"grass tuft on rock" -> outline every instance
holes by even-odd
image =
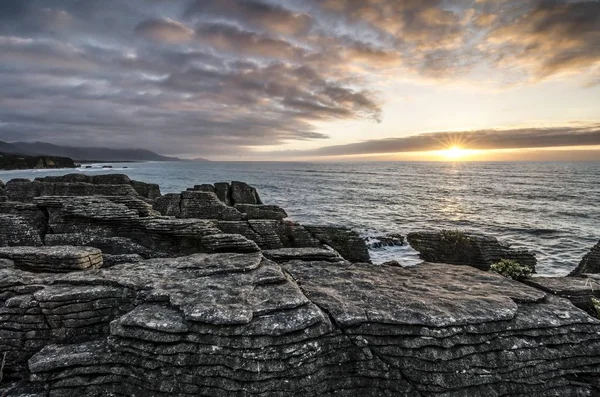
[[[595,317],[600,319],[600,299],[593,297],[591,298],[591,302],[592,308],[594,313],[593,313]]]
[[[499,274],[505,277],[510,278],[516,280],[522,280],[532,275],[534,270],[529,267],[521,265],[519,262],[513,260],[503,259],[496,263],[491,266],[490,270]]]

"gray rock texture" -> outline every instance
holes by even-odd
[[[576,306],[596,316],[600,316],[596,311],[592,304],[592,298],[600,298],[600,278],[596,279],[583,275],[576,277],[533,277],[525,279],[523,282],[534,287],[551,294],[556,295],[569,300]]]
[[[0,248],[0,258],[7,259],[11,261],[18,268],[34,272],[62,273],[100,268],[103,263],[102,252],[98,249],[90,247],[60,246],[62,247],[6,247]]]
[[[483,270],[499,258],[515,259],[526,265],[536,264],[533,255],[509,248],[483,236],[455,236],[418,233],[408,237],[430,261],[448,261],[456,265],[429,263],[403,269],[397,262],[372,266],[365,241],[352,230],[338,227],[301,225],[284,219],[287,215],[280,207],[264,205],[254,188],[241,182],[200,185],[181,193],[161,196],[157,186],[134,181],[123,175],[73,175],[7,183],[8,202],[0,202],[0,358],[4,361],[0,391],[1,397],[120,396],[408,396],[592,396],[600,394],[600,321],[589,315],[587,303],[600,287],[598,274],[564,278],[530,278],[526,285]]]
[[[411,246],[418,251],[421,258],[426,261],[433,262],[473,266],[488,271],[491,265],[498,262],[502,259],[514,260],[535,270],[537,261],[534,254],[523,250],[516,250],[505,244],[500,243],[496,238],[485,235],[445,230],[444,231],[422,232],[409,233],[407,239]]]
[[[317,261],[291,261],[279,266],[258,253],[198,254],[186,257],[148,260],[89,271],[64,274],[27,272],[10,266],[0,266],[0,352],[7,352],[4,395],[14,396],[43,391],[43,396],[305,396],[309,395],[362,396],[583,396],[598,393],[593,384],[600,371],[600,322],[566,300],[474,267],[427,263],[411,268]]]
[[[41,178],[37,178],[33,181],[22,179],[16,179],[9,181],[6,185],[6,194],[11,201],[15,201],[32,202],[34,197],[45,196],[89,196],[93,195],[116,196],[137,196],[147,199],[152,200],[160,196],[160,190],[157,184],[148,184],[143,182],[133,181],[127,176],[122,174],[113,174],[90,176],[83,174],[70,174],[62,176],[50,176]]]
[[[115,256],[118,262],[121,255],[139,255],[145,258],[170,257],[206,252],[254,252],[261,249],[300,248],[322,249],[327,245],[339,250],[340,255],[349,260],[369,260],[366,245],[354,232],[339,228],[329,229],[315,228],[317,234],[296,223],[284,220],[287,216],[286,211],[276,205],[263,205],[255,188],[241,182],[200,185],[179,194],[168,194],[161,196],[158,186],[135,181],[122,174],[90,176],[82,174],[70,174],[65,176],[38,178],[34,182],[16,179],[9,182],[10,200],[0,205],[0,246],[37,246],[80,245],[100,248],[105,255]],[[106,265],[115,263],[111,258]]]
[[[173,216],[179,218],[184,218],[228,220],[241,220],[243,217],[239,211],[232,207],[228,206],[219,199],[215,193],[204,191],[186,191],[179,194],[168,194],[157,199],[154,204],[154,209],[166,216]]]
[[[570,276],[577,276],[581,275],[585,273],[596,274],[600,274],[600,242],[592,248],[588,254],[586,254],[576,269],[573,270],[570,274]]]
[[[355,262],[370,262],[370,258],[367,246],[362,238],[355,232],[347,228],[330,226],[306,226],[307,229],[323,243],[331,247],[340,253],[341,256],[350,261]]]

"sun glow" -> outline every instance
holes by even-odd
[[[457,146],[454,146],[446,150],[442,151],[443,157],[444,155],[447,159],[454,160],[459,160],[463,158],[469,154],[469,151],[461,148]]]

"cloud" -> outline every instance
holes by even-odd
[[[120,146],[144,146],[164,153],[225,154],[236,155],[250,152],[253,148],[309,140],[326,142],[327,134],[314,126],[340,120],[380,121],[383,117],[381,96],[369,88],[373,82],[380,86],[397,75],[441,79],[469,79],[473,70],[481,65],[520,81],[533,81],[567,73],[590,74],[590,85],[599,83],[598,1],[438,0],[308,0],[300,2],[289,0],[126,0],[81,1],[53,0],[4,0],[0,2],[0,87],[0,138],[6,140],[43,140],[57,143]],[[423,145],[424,138],[416,136],[402,145]]]
[[[544,148],[578,146],[595,146],[600,145],[600,124],[592,123],[591,124],[542,128],[521,128],[497,130],[493,129],[485,130],[442,132],[426,133],[407,137],[371,140],[344,145],[328,146],[313,150],[299,151],[290,151],[286,154],[297,156],[336,156],[387,153],[396,153],[419,152],[442,150],[455,146],[467,149],[485,150],[502,149]]]
[[[306,13],[300,12],[296,12],[282,6],[261,1],[245,0],[224,0],[214,1],[196,0],[186,9],[185,14],[186,18],[211,17],[216,17],[227,18],[249,27],[262,28],[268,31],[291,35],[295,35],[308,32],[313,22],[313,17]]]
[[[193,37],[194,31],[181,23],[168,18],[164,19],[155,19],[145,20],[136,26],[135,31],[138,35],[143,36],[162,43],[171,44],[180,43],[188,41]]]
[[[517,18],[509,22],[499,21],[487,37],[487,42],[492,46],[492,50],[498,51],[500,64],[505,65],[518,64],[538,77],[546,77],[561,72],[574,72],[600,63],[600,1],[584,1],[572,2],[549,0],[535,1],[535,5]]]

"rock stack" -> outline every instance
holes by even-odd
[[[255,188],[241,182],[200,185],[182,193],[160,196],[159,186],[131,180],[127,175],[105,175],[89,177],[80,173],[58,177],[39,178],[34,181],[12,180],[7,185],[7,192],[11,201],[0,203],[0,224],[5,226],[0,231],[0,246],[85,245],[101,249],[107,265],[140,259],[186,255],[203,252],[255,252],[261,249],[270,250],[306,248],[323,249],[328,245],[338,250],[342,257],[355,261],[369,261],[368,250],[356,233],[344,228],[322,228],[312,233],[303,226],[284,219],[288,215],[280,207],[263,204]]]
[[[411,246],[419,252],[420,257],[424,260],[432,262],[471,266],[488,271],[491,265],[503,259],[513,260],[524,266],[534,269],[537,262],[534,254],[527,251],[511,249],[509,245],[499,243],[495,237],[458,231],[445,230],[441,231],[408,233],[407,239]]]
[[[254,188],[241,183],[200,185],[178,195],[150,198],[152,189],[120,177],[92,181],[66,176],[57,181],[15,182],[35,186],[21,190],[23,201],[0,203],[0,220],[11,230],[0,232],[0,397],[120,396],[296,396],[319,395],[354,396],[591,396],[600,394],[600,321],[557,295],[472,267],[427,262],[411,268],[370,264],[365,241],[348,229],[300,225],[284,219],[285,210],[263,204]],[[502,249],[482,240],[472,240],[479,266]],[[51,190],[43,184],[85,184],[83,189],[61,185],[57,195],[37,195]],[[106,186],[122,186],[121,194],[106,194]],[[96,190],[100,195],[82,195]]]

